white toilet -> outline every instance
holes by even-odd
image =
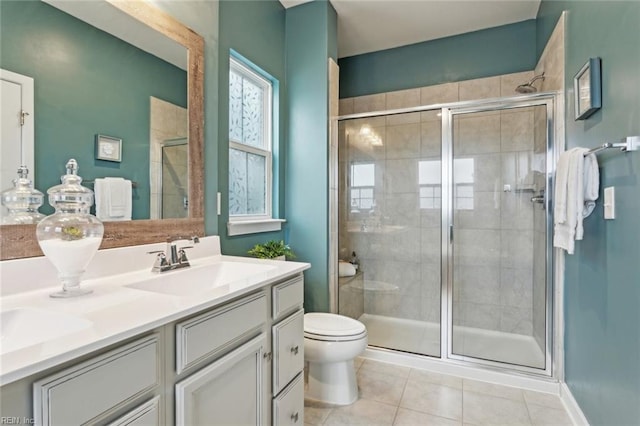
[[[306,313],[304,317],[304,357],[308,364],[308,387],[306,393],[306,397],[314,400],[337,405],[348,405],[354,403],[358,398],[358,390],[353,360],[357,356],[363,352],[367,345],[367,332],[364,324],[354,319],[340,315],[325,313]]]

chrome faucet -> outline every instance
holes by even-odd
[[[150,254],[157,254],[156,260],[152,268],[152,272],[163,272],[188,267],[190,266],[185,250],[193,247],[193,245],[187,246],[177,247],[176,242],[185,240],[190,241],[194,244],[199,243],[199,238],[196,236],[187,237],[183,236],[167,237],[167,246],[165,251],[159,250],[147,252]]]

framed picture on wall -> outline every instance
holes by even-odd
[[[601,59],[597,57],[595,58],[590,58],[574,77],[575,114],[575,120],[584,120],[601,108]]]
[[[104,135],[97,134],[95,138],[95,158],[99,160],[118,162],[122,162],[122,139]]]

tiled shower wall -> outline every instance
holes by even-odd
[[[187,109],[154,97],[150,97],[150,208],[150,219],[160,219],[164,217],[186,217],[187,213],[182,207],[182,198],[178,192],[187,193],[188,184],[187,159],[183,158],[183,166],[177,166],[178,174],[174,176],[172,184],[175,189],[172,199],[166,201],[176,206],[175,212],[172,211],[170,216],[163,216],[163,172],[162,145],[167,140],[188,137],[188,124]]]
[[[438,323],[440,315],[440,208],[421,208],[418,161],[431,161],[440,166],[441,119],[435,111],[340,122],[339,141],[339,245],[341,258],[348,258],[354,250],[360,259],[366,282],[376,281],[398,286],[395,296],[385,292],[384,302],[364,305],[367,313]],[[459,228],[456,237],[455,258],[454,324],[532,335],[534,305],[532,284],[533,216],[529,193],[503,193],[503,183],[533,186],[533,177],[528,171],[533,160],[534,114],[532,109],[481,114],[460,118],[454,130],[456,155],[475,158],[474,210],[460,210],[454,221]],[[340,100],[340,115],[440,103],[515,95],[514,87],[529,80],[534,72],[527,72]],[[349,166],[354,163],[375,164],[374,196],[377,205],[372,210],[351,212],[349,194]],[[362,126],[367,126],[383,143],[373,145],[361,135]],[[365,284],[365,288],[376,288],[375,284]]]

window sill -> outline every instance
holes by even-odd
[[[258,220],[236,221],[229,221],[227,225],[228,236],[233,236],[267,232],[280,231],[283,223],[287,221],[283,219],[267,219],[265,220]]]

